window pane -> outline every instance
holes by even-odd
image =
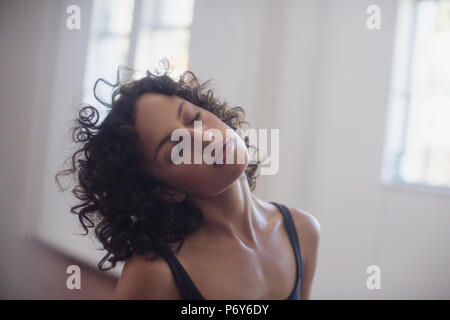
[[[192,21],[193,8],[194,2],[193,0],[162,0],[161,19],[162,25],[179,26],[189,26]]]
[[[399,168],[401,178],[406,182],[450,187],[450,71],[450,46],[449,1],[421,1],[417,3],[416,24],[413,46],[411,66],[410,88],[410,94],[405,142],[405,149]]]
[[[148,29],[142,29],[139,35],[135,63],[134,67],[142,71],[149,70],[153,72],[155,68],[159,68],[159,61],[164,57],[168,57],[174,69],[172,76],[177,77],[180,73],[188,68],[188,55],[190,34],[188,29],[176,29],[172,30],[158,29],[154,30]]]
[[[98,78],[103,78],[111,82],[115,81],[118,66],[126,64],[129,47],[129,38],[125,37],[105,36],[107,37],[95,38],[91,40],[84,82],[85,92],[85,102],[98,105],[98,103],[93,96],[93,85]],[[102,97],[107,97],[111,92],[103,85],[99,85],[97,93]],[[111,102],[106,99],[106,102]]]
[[[177,27],[187,27],[191,25],[193,16],[193,12],[194,0],[143,0],[142,9],[143,16],[142,18],[144,26],[152,26]]]
[[[384,161],[382,180],[388,182],[426,185],[436,187],[450,188],[450,59],[450,0],[437,0],[421,1],[412,0],[400,2],[393,68],[389,114],[386,133]]]
[[[97,106],[100,112],[100,122],[106,115],[106,110],[95,98],[93,94],[93,88],[95,81],[99,78],[103,78],[111,82],[115,82],[117,69],[119,65],[126,65],[129,51],[130,42],[129,37],[132,25],[134,5],[134,0],[93,0],[91,19],[91,30],[89,40],[86,65],[85,68],[83,102]],[[110,103],[110,98],[112,89],[106,85],[100,84],[96,91],[97,95],[105,102]]]
[[[109,33],[120,35],[128,35],[131,30],[133,16],[134,0],[94,0],[92,18],[92,30],[94,35]]]

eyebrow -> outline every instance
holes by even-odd
[[[172,133],[169,133],[160,141],[157,147],[154,155],[153,160],[155,160],[160,150],[164,144],[166,142],[170,140],[171,136]],[[184,100],[182,101],[181,101],[178,108],[177,119],[180,119],[181,116],[183,111],[183,106],[185,102]]]

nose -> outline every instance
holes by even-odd
[[[197,129],[191,128],[190,130],[189,128],[191,140],[191,145],[193,148],[195,140],[196,139],[198,139],[197,143],[198,145],[201,141],[202,152],[210,143],[214,142],[214,137],[211,131]]]

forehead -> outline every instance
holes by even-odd
[[[162,94],[150,93],[141,96],[136,102],[136,112],[135,117],[137,130],[142,129],[149,126],[157,125],[158,127],[164,124],[175,115],[177,105],[181,99],[180,97],[176,96],[167,96]]]
[[[141,96],[136,102],[135,127],[144,143],[153,151],[154,148],[160,139],[166,134],[167,134],[173,124],[174,119],[176,119],[177,107],[182,98],[175,96],[170,96],[154,93],[148,93]]]
[[[139,98],[136,103],[136,114],[143,115],[160,113],[161,112],[171,112],[175,106],[176,102],[181,100],[181,98],[177,96],[173,95],[174,96],[168,96],[163,94],[155,93],[146,93]]]

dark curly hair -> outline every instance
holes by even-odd
[[[176,82],[170,75],[170,63],[166,60],[162,60],[166,72],[154,74],[148,71],[145,77],[120,85],[120,66],[118,70],[116,84],[112,84],[103,79],[98,79],[94,86],[94,97],[110,110],[104,119],[99,125],[99,111],[91,105],[86,105],[80,109],[74,125],[70,130],[73,141],[81,146],[68,159],[71,163],[70,167],[57,172],[55,179],[60,191],[65,191],[59,181],[59,176],[71,176],[75,182],[72,192],[79,201],[71,208],[70,212],[77,215],[86,236],[89,232],[89,228],[94,228],[96,236],[107,252],[98,264],[100,270],[105,271],[115,267],[118,261],[126,260],[132,253],[145,254],[151,251],[155,254],[152,259],[180,249],[186,237],[198,230],[202,223],[202,212],[187,199],[180,203],[172,203],[162,200],[155,192],[155,187],[167,187],[160,181],[146,173],[143,166],[144,162],[143,144],[135,128],[135,103],[144,94],[153,92],[171,96],[176,95],[213,113],[234,130],[240,131],[243,124],[249,125],[245,120],[245,111],[240,107],[229,108],[226,102],[222,103],[215,97],[211,89],[205,90],[211,79],[201,84],[191,71],[185,71]],[[110,103],[105,102],[96,95],[96,88],[100,81],[114,87]],[[256,174],[260,161],[250,161],[245,172],[251,191],[255,188]],[[258,149],[249,145],[248,137],[243,137],[247,148]],[[171,244],[179,244],[173,251]],[[109,261],[109,267],[105,267],[105,261]]]

